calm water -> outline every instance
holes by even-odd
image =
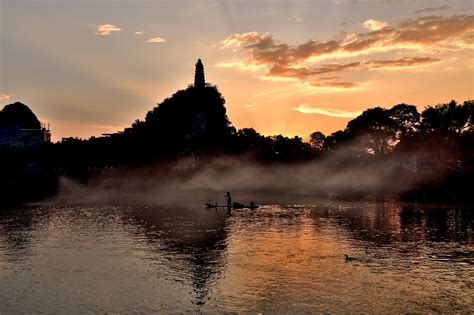
[[[397,203],[386,203],[384,207],[370,202],[358,203],[321,202],[314,205],[267,205],[255,211],[245,210],[228,214],[226,210],[207,210],[199,205],[186,207],[158,206],[37,206],[0,212],[0,313],[19,312],[138,312],[179,313],[191,311],[255,313],[336,312],[363,311],[371,313],[452,312],[474,312],[474,212],[468,209],[403,206]],[[344,253],[357,259],[346,262]]]

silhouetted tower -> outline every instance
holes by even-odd
[[[197,88],[203,88],[205,87],[205,83],[204,68],[200,58],[198,60],[195,67],[195,71],[194,86]]]

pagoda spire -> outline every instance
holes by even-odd
[[[199,88],[204,88],[205,86],[205,82],[204,67],[202,62],[199,58],[195,66],[195,72],[194,83],[194,87]]]

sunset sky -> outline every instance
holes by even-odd
[[[43,122],[50,123],[54,141],[71,136],[84,138],[122,130],[168,96],[192,83],[196,59],[201,58],[205,67],[206,81],[217,85],[226,100],[227,114],[236,128],[251,127],[266,135],[281,134],[306,138],[312,131],[321,131],[327,134],[345,127],[347,121],[369,107],[389,107],[401,103],[415,104],[421,110],[425,107],[454,99],[461,102],[474,97],[474,7],[472,0],[458,1],[400,0],[241,1],[61,0],[0,0],[0,107],[16,101],[26,103]]]

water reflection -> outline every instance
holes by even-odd
[[[227,248],[227,224],[230,213],[218,210],[204,210],[200,208],[192,208],[156,206],[136,207],[125,213],[124,220],[136,227],[130,230],[137,236],[144,234],[149,245],[166,254],[170,260],[175,263],[175,270],[178,270],[176,276],[183,275],[187,278],[193,289],[195,296],[193,303],[199,306],[205,304],[208,297],[209,289],[217,279],[225,266],[225,252]]]
[[[436,242],[457,242],[468,245],[473,243],[473,229],[474,215],[471,209],[464,207],[440,207],[428,206],[420,207],[419,205],[393,202],[333,203],[312,208],[312,216],[315,221],[333,219],[340,225],[345,226],[352,232],[355,239],[360,239],[382,245],[400,241],[409,242],[425,241]]]
[[[220,313],[237,312],[250,313],[267,312],[271,313],[350,312],[365,310],[371,313],[404,312],[471,312],[474,283],[473,209],[457,207],[433,207],[405,204],[390,200],[385,203],[320,201],[311,205],[265,205],[257,210],[242,210],[231,213],[221,209],[205,209],[200,206],[57,206],[29,207],[0,212],[0,302],[0,312],[131,312],[148,313],[199,312]],[[356,259],[348,261],[344,260],[344,253]]]
[[[3,252],[7,260],[12,261],[21,260],[33,255],[36,246],[43,240],[44,234],[41,233],[48,224],[49,220],[49,212],[45,209],[34,209],[27,207],[20,208],[0,208],[0,253]],[[37,216],[38,212],[42,212],[40,216]]]

